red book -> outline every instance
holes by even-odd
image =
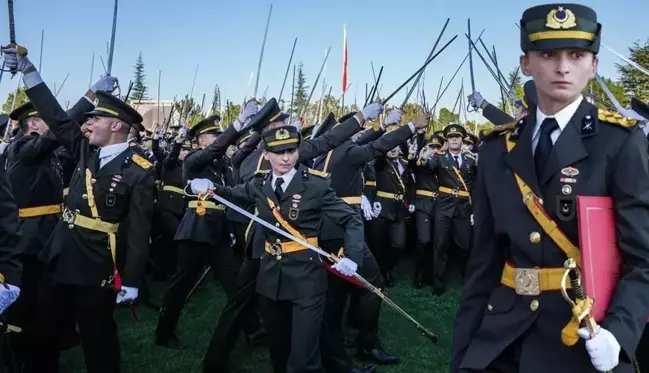
[[[600,322],[604,319],[615,289],[619,281],[621,264],[615,226],[615,218],[612,198],[606,197],[577,196],[577,201],[579,234],[582,259],[582,278],[586,294],[594,300],[594,306],[592,313],[596,321]]]

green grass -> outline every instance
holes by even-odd
[[[397,282],[395,288],[387,289],[391,299],[425,326],[438,335],[439,341],[436,345],[420,335],[409,321],[384,305],[382,309],[380,334],[384,349],[401,357],[401,364],[393,366],[379,367],[378,372],[385,373],[407,372],[418,373],[448,372],[453,322],[460,291],[457,279],[444,296],[432,297],[428,287],[418,290],[411,288],[410,269],[403,265],[395,275]],[[225,301],[225,295],[209,276],[185,308],[179,328],[179,334],[184,341],[191,344],[191,348],[179,352],[153,346],[153,333],[157,320],[157,311],[143,305],[138,308],[140,321],[135,321],[128,310],[120,308],[117,312],[121,346],[122,373],[164,373],[179,372],[186,373],[201,372],[202,358]],[[233,366],[243,373],[272,373],[266,348],[251,348],[240,342],[232,356]],[[81,348],[64,353],[61,360],[62,372],[79,373],[85,372]],[[162,287],[156,286],[153,293],[160,294]]]

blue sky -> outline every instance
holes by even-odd
[[[333,87],[332,95],[341,95],[343,23],[347,24],[349,51],[348,80],[352,85],[346,96],[346,102],[353,101],[358,83],[358,101],[362,101],[366,82],[372,82],[371,60],[377,70],[384,65],[382,94],[388,94],[423,63],[447,17],[451,19],[440,46],[457,33],[459,38],[428,67],[425,84],[428,100],[434,97],[441,77],[448,81],[468,50],[465,33],[467,18],[471,18],[474,36],[484,29],[483,39],[488,46],[495,45],[502,71],[509,71],[517,66],[520,53],[518,30],[515,25],[526,8],[540,3],[531,0],[467,1],[411,0],[390,1],[378,0],[273,0],[273,10],[259,86],[259,96],[269,86],[269,96],[279,94],[294,37],[298,37],[294,63],[304,62],[308,85],[313,83],[328,46],[332,47],[326,70],[326,82]],[[125,90],[133,74],[133,66],[140,50],[143,54],[150,97],[156,98],[158,71],[162,70],[161,99],[169,99],[189,93],[197,63],[199,66],[194,96],[200,103],[203,93],[207,93],[206,102],[210,102],[214,84],[219,83],[223,95],[234,101],[240,102],[246,93],[251,72],[256,70],[270,1],[214,0],[121,0],[119,5],[118,24],[113,69]],[[76,101],[89,85],[91,54],[95,52],[94,81],[104,72],[99,57],[106,59],[106,44],[110,40],[113,0],[17,0],[15,4],[16,32],[17,41],[28,48],[33,62],[38,65],[41,31],[45,30],[42,73],[47,84],[60,86],[66,75],[70,75],[58,97],[62,104],[66,100]],[[642,27],[649,12],[649,0],[596,1],[581,2],[596,9],[603,27],[603,42],[624,54],[632,41],[649,39],[649,31]],[[487,99],[495,102],[499,97],[499,88],[478,57],[474,56],[476,89]],[[442,100],[444,106],[452,107],[463,77],[466,92],[470,90],[468,62]],[[600,75],[616,77],[616,57],[602,49]],[[0,100],[5,101],[8,92],[15,90],[16,82],[5,75],[0,86]],[[6,12],[3,8],[0,18],[0,37],[8,41]],[[283,97],[290,97],[290,73]],[[392,104],[400,104],[403,95],[398,95]]]

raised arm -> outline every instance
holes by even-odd
[[[253,133],[246,141],[242,147],[236,151],[232,157],[231,162],[233,169],[239,169],[244,160],[256,149],[258,145],[261,140],[261,135],[257,133]]]
[[[230,125],[222,134],[218,135],[216,140],[211,144],[203,149],[193,153],[185,159],[184,166],[190,171],[200,171],[214,160],[222,157],[229,146],[233,144],[236,140],[238,133],[234,126]]]

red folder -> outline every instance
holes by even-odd
[[[578,196],[577,201],[579,234],[582,259],[582,277],[586,294],[594,300],[594,306],[592,313],[596,321],[601,322],[604,318],[612,298],[613,293],[619,281],[621,264],[617,241],[613,203],[611,197],[600,197]]]

